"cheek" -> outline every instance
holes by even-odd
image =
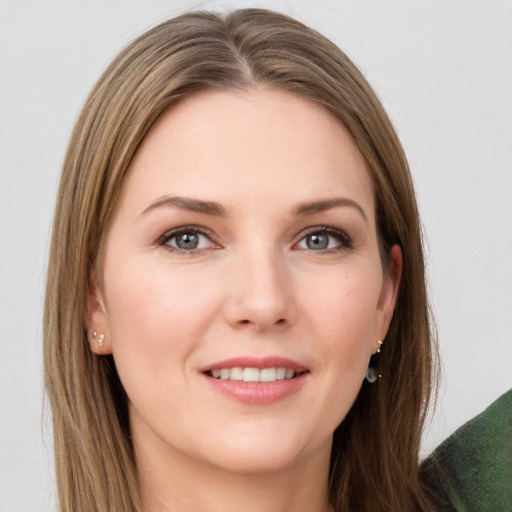
[[[316,330],[316,338],[322,347],[325,365],[344,375],[364,373],[374,346],[376,333],[377,307],[380,289],[378,285],[381,277],[370,267],[367,272],[348,272],[339,276],[326,276],[322,281],[317,281],[314,287],[310,287],[303,311],[312,329]]]
[[[108,270],[109,281],[105,283],[108,294],[106,303],[112,344],[112,349],[118,370],[128,392],[132,381],[138,381],[149,375],[154,382],[163,384],[169,377],[169,369],[178,374],[184,367],[188,355],[195,349],[203,325],[215,312],[215,303],[212,297],[212,293],[204,281],[203,276],[190,273],[176,272],[175,269],[148,265],[143,262],[129,264],[121,264]]]
[[[345,332],[359,337],[375,324],[379,294],[379,288],[376,283],[380,280],[379,276],[375,277],[361,272],[359,273],[345,273],[342,277],[328,276],[321,280],[317,279],[314,287],[309,287],[309,291],[305,290],[308,296],[305,310],[311,312],[311,316],[315,318],[320,325],[336,339],[336,332]]]
[[[170,266],[166,268],[162,265],[149,265],[142,260],[118,266],[110,270],[106,286],[108,290],[107,303],[108,315],[110,323],[123,330],[128,328],[136,332],[146,331],[154,335],[159,332],[167,339],[170,331],[162,327],[171,326],[175,334],[179,334],[184,328],[190,328],[204,312],[203,307],[209,308],[209,288],[201,273],[177,271]],[[114,343],[118,337],[113,333]]]

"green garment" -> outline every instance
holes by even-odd
[[[422,465],[422,474],[423,480],[436,506],[435,511],[440,512],[512,512],[512,390],[510,390],[480,414],[460,428],[437,448]]]

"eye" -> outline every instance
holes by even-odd
[[[350,237],[342,231],[337,229],[326,227],[321,228],[315,228],[307,233],[297,244],[297,248],[301,249],[305,249],[317,252],[325,252],[348,249],[352,244]]]
[[[217,246],[212,241],[210,237],[195,228],[180,228],[166,233],[159,242],[160,245],[163,245],[173,250],[184,252],[192,252],[203,249],[213,248]]]

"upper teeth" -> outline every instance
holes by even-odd
[[[212,377],[223,380],[232,380],[248,382],[273,382],[277,380],[292,379],[295,374],[294,370],[281,367],[266,368],[262,369],[255,368],[251,368],[233,367],[235,368],[215,369],[211,371]]]

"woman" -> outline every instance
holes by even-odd
[[[413,187],[403,151],[384,110],[360,72],[338,48],[317,33],[284,15],[258,10],[242,10],[223,18],[209,13],[188,13],[152,29],[126,48],[107,69],[91,93],[75,127],[64,164],[53,230],[45,313],[45,360],[46,384],[53,412],[57,476],[62,510],[86,511],[227,510],[241,505],[250,510],[428,510],[428,504],[419,482],[418,453],[422,426],[431,391],[436,359],[427,303],[420,228]]]

